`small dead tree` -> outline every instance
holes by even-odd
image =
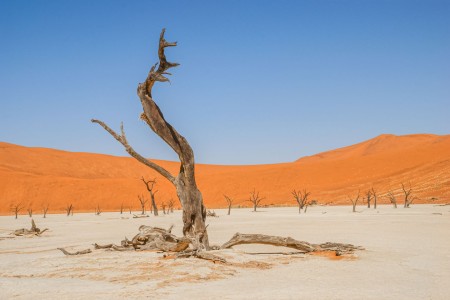
[[[101,210],[99,204],[98,204],[95,210],[95,215],[100,215],[102,211]]]
[[[123,214],[124,207],[124,203],[122,201],[120,208],[120,214]]]
[[[18,217],[19,212],[24,208],[24,204],[23,206],[22,202],[15,202],[11,204],[10,207],[11,213],[12,211],[15,215],[15,219],[19,218]]]
[[[43,210],[43,218],[47,218],[46,217],[49,207],[49,203],[44,203],[42,208]]]
[[[358,201],[360,197],[360,191],[358,191],[358,196],[357,194],[356,198],[351,198],[349,195],[348,198],[351,202],[353,207],[353,212],[356,212],[356,206]]]
[[[143,195],[138,195],[138,199],[141,207],[141,215],[145,215],[145,206],[148,201]]]
[[[224,196],[228,206],[228,211],[227,215],[230,215],[231,210],[231,206],[232,206],[234,200],[228,196],[224,194]]]
[[[368,190],[366,193],[366,197],[367,203],[368,206],[366,207],[370,208],[371,207],[370,203],[371,205],[371,200],[373,195],[372,194],[372,190]]]
[[[413,191],[411,187],[411,185],[409,182],[409,188],[406,188],[404,184],[402,183],[401,183],[403,194],[404,192],[404,208],[409,208],[410,204],[416,199],[418,198],[416,196],[415,198],[412,194]]]
[[[258,208],[261,202],[261,201],[265,199],[265,197],[260,197],[259,192],[256,192],[255,188],[251,193],[249,200],[246,200],[253,204],[253,211],[256,212],[257,210],[257,206]]]
[[[150,195],[151,200],[151,204],[153,212],[155,216],[158,216],[158,210],[155,199],[155,195],[158,191],[154,189],[156,182],[156,178],[152,180],[145,180],[144,176],[143,178],[142,176],[142,180],[146,186],[147,189]]]
[[[297,202],[299,207],[299,214],[300,214],[302,209],[305,208],[305,212],[306,212],[306,208],[308,204],[308,197],[310,194],[310,192],[307,192],[305,188],[303,191],[299,190],[298,191],[294,189],[291,193]]]
[[[65,212],[66,210],[66,215],[68,216],[72,215],[73,217],[73,211],[74,209],[73,204],[69,203],[71,204],[66,205]]]
[[[391,190],[390,190],[387,195],[387,196],[389,199],[391,204],[393,204],[394,208],[397,208],[397,200],[395,196],[393,191]]]
[[[166,214],[166,203],[163,201],[162,200],[161,207],[161,208],[163,212],[163,214]]]
[[[167,211],[169,214],[169,210],[172,214],[174,209],[174,204],[175,204],[174,200],[171,198],[168,202],[168,209]]]
[[[378,196],[376,191],[372,186],[371,192],[373,197],[374,203],[373,201],[374,207],[375,210],[377,207],[377,200]]]
[[[27,212],[30,218],[32,217],[33,213],[32,203],[31,202],[27,209]]]

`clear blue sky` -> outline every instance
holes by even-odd
[[[254,164],[292,161],[300,157],[362,141],[384,133],[402,134],[421,133],[449,134],[450,128],[450,1],[398,1],[394,0],[312,1],[0,1],[0,140],[28,146],[41,146],[67,150],[126,155],[122,147],[97,125],[89,123],[91,118],[99,118],[117,130],[123,120],[130,143],[146,157],[175,160],[177,156],[138,119],[141,109],[136,93],[137,84],[143,81],[151,65],[157,61],[157,44],[161,28],[167,27],[166,40],[179,42],[179,46],[167,51],[169,60],[182,64],[173,71],[172,84],[158,84],[154,89],[154,97],[168,120],[189,140],[195,151],[197,162],[220,164]]]

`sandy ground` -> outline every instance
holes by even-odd
[[[377,210],[358,207],[358,213],[352,213],[349,206],[332,207],[318,206],[309,208],[307,213],[299,215],[296,208],[270,208],[254,213],[247,209],[234,209],[229,217],[224,210],[216,210],[219,218],[207,218],[211,244],[220,244],[228,240],[235,232],[281,235],[316,243],[329,241],[349,243],[363,246],[367,250],[358,252],[356,256],[339,260],[302,254],[286,255],[278,253],[293,250],[268,246],[241,246],[218,252],[230,262],[225,265],[197,259],[164,259],[159,252],[122,252],[95,250],[90,254],[79,256],[64,256],[56,247],[65,247],[69,250],[92,248],[92,243],[119,243],[125,236],[131,238],[142,224],[165,227],[175,224],[174,233],[179,235],[181,230],[181,212],[142,219],[132,219],[130,214],[104,213],[98,217],[93,214],[75,214],[72,218],[61,215],[50,215],[44,220],[40,214],[34,217],[38,227],[51,229],[40,237],[12,237],[9,233],[14,229],[30,227],[30,217],[20,216],[17,221],[11,216],[0,217],[0,299],[99,299],[140,298],[163,299],[287,299],[448,299],[450,288],[448,281],[450,277],[450,206],[415,205],[409,209],[380,206]],[[274,252],[279,254],[250,254],[248,253]]]

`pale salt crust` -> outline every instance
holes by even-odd
[[[297,208],[262,208],[256,214],[249,209],[232,209],[231,216],[226,216],[226,210],[215,210],[220,218],[208,218],[207,222],[211,244],[223,244],[236,232],[288,236],[313,243],[340,242],[363,246],[367,250],[357,252],[355,256],[338,260],[300,254],[291,255],[275,254],[249,254],[243,253],[292,252],[292,249],[267,246],[236,246],[234,250],[223,250],[217,253],[231,263],[224,265],[198,259],[163,259],[161,253],[149,252],[122,252],[95,250],[90,254],[78,256],[65,256],[55,248],[64,247],[70,251],[93,248],[92,244],[118,243],[125,237],[132,238],[141,224],[164,227],[176,224],[173,233],[181,235],[181,211],[157,217],[134,219],[128,213],[76,214],[70,218],[64,215],[33,216],[37,226],[51,229],[40,237],[14,237],[8,234],[15,229],[31,227],[30,217],[22,215],[16,221],[13,216],[0,216],[0,299],[256,299],[448,299],[450,292],[450,206],[415,205],[407,209],[381,205],[375,211],[359,205],[355,214],[349,206],[321,206],[309,207],[307,213],[299,215]]]

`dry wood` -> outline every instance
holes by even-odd
[[[417,197],[413,196],[412,193],[413,191],[411,187],[411,183],[409,183],[409,187],[407,189],[403,183],[401,183],[403,194],[404,192],[404,208],[409,208],[410,204],[412,204],[413,201],[417,199]]]
[[[71,256],[76,255],[80,255],[87,254],[93,252],[89,249],[81,250],[82,251],[70,252],[66,251],[64,248],[56,248],[61,251],[66,255]]]
[[[207,217],[219,217],[215,212],[215,211],[208,210],[207,213]]]
[[[16,235],[17,236],[27,236],[32,235],[39,236],[43,234],[44,232],[48,230],[48,228],[46,228],[41,231],[39,227],[38,229],[33,219],[31,221],[31,227],[32,228],[28,229],[23,228],[15,230],[12,234]]]
[[[299,241],[289,237],[272,236],[259,234],[246,234],[236,233],[230,240],[222,245],[220,249],[225,249],[230,248],[236,245],[247,244],[264,244],[276,246],[281,246],[291,248],[298,250],[303,253],[307,253],[321,251],[335,251],[336,255],[350,254],[357,250],[363,250],[363,247],[355,246],[350,244],[334,243],[329,242],[321,244],[313,244],[303,241]]]
[[[93,119],[92,122],[100,125],[118,141],[124,146],[126,151],[140,162],[151,168],[164,177],[174,185],[183,209],[183,234],[186,236],[202,236],[201,241],[205,248],[209,249],[209,243],[205,225],[206,211],[203,202],[202,195],[197,186],[195,178],[195,169],[194,152],[186,139],[170,124],[165,119],[161,111],[152,97],[152,88],[156,82],[167,82],[170,80],[165,76],[171,74],[166,71],[171,68],[178,66],[180,64],[168,62],[165,55],[165,48],[176,46],[176,42],[172,43],[166,41],[164,37],[165,29],[163,29],[160,35],[158,51],[159,63],[154,65],[150,70],[144,83],[138,85],[137,93],[141,101],[143,112],[141,115],[141,119],[146,122],[149,127],[177,153],[180,160],[180,166],[179,173],[176,177],[162,167],[140,155],[128,144],[122,123],[120,136],[102,121]]]
[[[133,214],[133,218],[146,218],[150,216],[148,215],[141,215],[143,214],[139,215]]]
[[[46,217],[49,207],[49,203],[45,203],[43,206],[43,218],[47,218]]]

